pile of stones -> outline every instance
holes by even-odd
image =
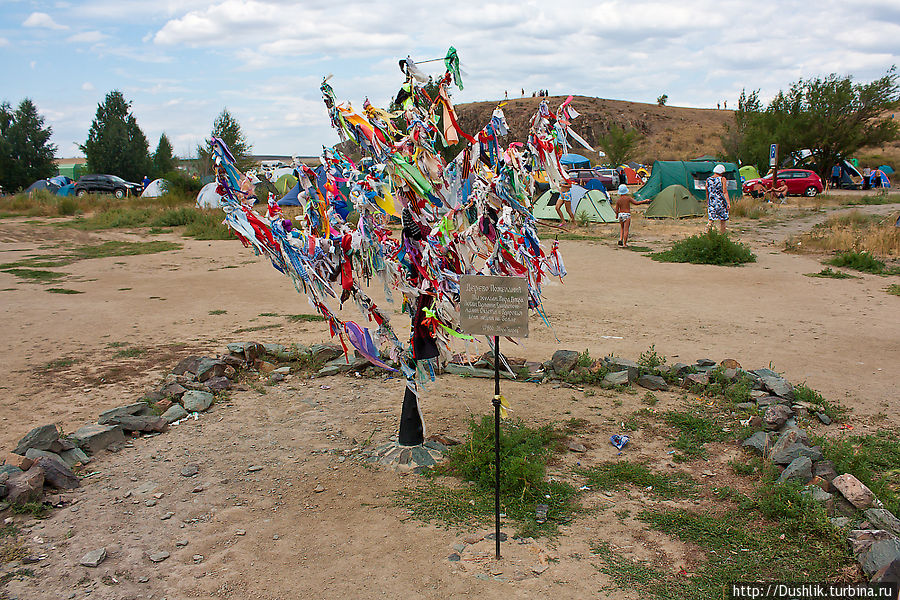
[[[834,525],[848,530],[848,541],[853,554],[864,572],[874,581],[896,581],[900,574],[900,520],[884,507],[872,491],[851,473],[838,474],[832,461],[824,459],[821,447],[810,445],[809,435],[797,425],[797,416],[807,416],[812,406],[794,402],[792,385],[775,374],[768,372],[762,380],[764,388],[770,395],[757,397],[755,410],[759,413],[751,417],[749,425],[762,428],[744,441],[742,446],[770,461],[782,470],[777,483],[795,481],[807,487],[802,493],[823,504]],[[817,418],[824,423],[831,423],[826,414],[816,412]]]
[[[134,402],[101,413],[96,423],[86,424],[66,436],[53,424],[36,427],[23,437],[15,448],[4,457],[0,470],[0,510],[6,510],[10,505],[41,501],[47,488],[58,490],[71,490],[80,487],[79,468],[90,463],[92,456],[104,450],[117,451],[126,443],[126,435],[157,435],[166,431],[169,425],[209,409],[215,401],[217,393],[232,389],[248,389],[235,381],[243,371],[251,370],[267,375],[271,383],[283,381],[292,367],[277,365],[303,358],[318,363],[339,360],[348,363],[340,346],[322,344],[309,347],[251,343],[228,344],[226,352],[215,357],[191,356],[181,359],[160,384]]]

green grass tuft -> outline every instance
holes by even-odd
[[[711,230],[705,233],[700,234],[675,242],[669,250],[654,253],[650,255],[653,260],[664,262],[670,262],[732,266],[756,261],[756,257],[749,248],[738,242],[734,242],[726,235]]]
[[[576,473],[585,478],[585,483],[595,490],[618,490],[623,485],[629,484],[642,488],[653,488],[648,490],[653,496],[663,499],[690,498],[697,495],[695,482],[687,473],[681,472],[662,474],[651,471],[649,467],[644,464],[627,461],[610,461],[588,468],[577,469]]]
[[[860,277],[839,271],[832,270],[830,267],[826,267],[826,268],[817,273],[807,273],[803,275],[809,277],[824,278],[841,279],[858,278]]]
[[[55,281],[66,276],[66,274],[51,271],[22,268],[9,268],[2,271],[23,279],[38,282],[48,282]]]
[[[290,315],[284,315],[289,321],[294,322],[319,322],[324,321],[324,317],[320,315],[314,314],[292,314]]]
[[[84,292],[76,290],[64,288],[50,288],[46,290],[51,293],[71,295],[84,293]]]
[[[870,488],[883,503],[887,509],[897,515],[900,510],[900,432],[886,429],[872,434],[845,437],[840,439],[824,438],[820,440],[825,457],[834,462],[838,473],[851,473]]]
[[[897,296],[900,296],[900,284],[892,284],[886,288],[885,291],[889,294]]]
[[[662,415],[664,421],[678,431],[678,435],[671,445],[675,448],[682,451],[683,455],[676,455],[675,459],[681,461],[709,457],[705,444],[709,442],[720,441],[727,438],[728,434],[722,431],[721,427],[709,419],[686,412],[668,411]]]
[[[895,275],[900,274],[900,269],[896,268],[888,268],[883,261],[879,260],[869,253],[864,251],[862,252],[844,252],[826,261],[825,263],[833,266],[850,268],[859,271],[877,275]]]

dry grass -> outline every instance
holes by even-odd
[[[195,196],[173,192],[157,198],[128,197],[118,200],[114,196],[90,194],[80,197],[71,196],[61,197],[45,191],[41,191],[33,194],[17,194],[0,198],[0,215],[12,216],[49,217],[109,212],[118,209],[148,209],[161,210],[180,207],[195,205]]]
[[[867,215],[855,210],[848,213],[832,216],[809,232],[790,238],[786,243],[786,249],[791,251],[860,252],[867,252],[880,257],[900,257],[900,229],[894,226],[898,216],[896,212],[887,216]]]
[[[775,212],[774,206],[758,199],[753,198],[749,196],[745,196],[731,203],[731,209],[730,216],[735,217],[741,217],[753,219],[759,219]]]

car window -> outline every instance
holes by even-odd
[[[125,183],[124,180],[117,176],[111,175],[113,176],[109,176],[109,179],[114,182],[117,183]]]

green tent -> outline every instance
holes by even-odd
[[[278,192],[283,195],[293,188],[297,183],[297,179],[290,174],[282,174],[274,183],[275,188],[277,188]]]
[[[645,211],[644,216],[648,218],[679,218],[706,215],[707,209],[705,203],[695,198],[684,186],[676,184],[667,187],[657,194]]]
[[[761,177],[755,166],[751,165],[745,165],[739,169],[739,172],[745,181],[752,179],[757,179]]]
[[[665,188],[676,184],[684,186],[697,199],[705,202],[706,198],[705,183],[707,178],[711,176],[716,165],[721,163],[725,168],[725,175],[728,181],[729,196],[732,200],[742,197],[742,187],[740,183],[740,175],[736,165],[732,163],[722,163],[699,161],[655,161],[653,165],[651,175],[647,181],[634,195],[637,200],[652,199]]]
[[[611,223],[617,221],[615,213],[604,193],[599,190],[588,190],[572,205],[576,220],[585,218],[589,221],[595,223]],[[551,192],[548,190],[541,195],[535,204],[531,214],[537,219],[560,220],[555,208],[555,204],[551,202]],[[573,192],[574,194],[579,187],[575,186]],[[564,208],[563,213],[568,218]]]

